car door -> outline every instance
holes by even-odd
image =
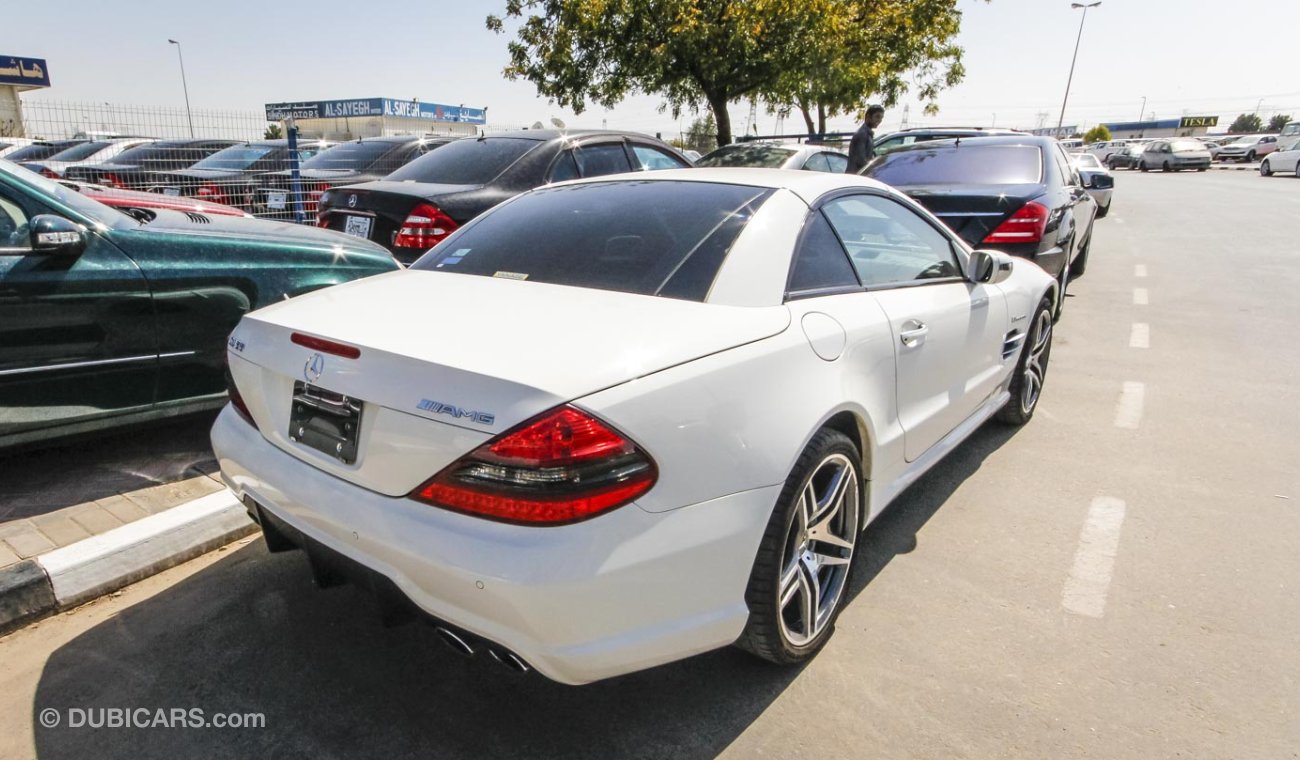
[[[52,213],[39,194],[20,186],[0,183],[0,440],[55,427],[93,426],[95,420],[127,412],[148,410],[153,402],[158,361],[154,335],[155,321],[149,288],[137,265],[93,228],[87,232],[88,245],[79,255],[33,252],[29,226],[34,216]]]
[[[914,461],[979,409],[998,389],[1005,374],[1001,351],[1008,327],[1007,306],[999,287],[971,282],[965,275],[966,249],[941,227],[909,204],[875,193],[851,193],[831,198],[819,206],[845,249],[860,282],[885,314],[890,324],[896,364],[896,398],[899,421],[904,431],[906,461]]]

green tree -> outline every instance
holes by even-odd
[[[1238,116],[1232,123],[1228,130],[1230,134],[1234,134],[1257,133],[1263,131],[1263,122],[1259,115],[1254,113],[1247,114],[1243,113]]]
[[[811,2],[816,22],[811,46],[804,49],[796,66],[785,71],[774,86],[761,92],[771,111],[783,108],[799,109],[809,134],[826,132],[826,119],[845,114],[858,114],[872,100],[890,107],[914,85],[928,115],[938,112],[934,100],[941,89],[955,85],[963,79],[962,48],[955,43],[962,19],[955,0],[819,0]]]
[[[279,139],[283,137],[283,131],[280,125],[272,122],[266,129],[264,133],[264,139],[270,140],[273,139]]]
[[[776,105],[804,105],[805,115],[820,106],[820,119],[857,108],[874,95],[892,103],[907,87],[909,74],[919,84],[922,97],[932,97],[939,87],[961,80],[960,50],[952,45],[960,18],[955,0],[506,0],[504,17],[488,16],[487,28],[504,33],[506,19],[519,20],[514,39],[508,45],[510,61],[504,72],[508,78],[530,80],[542,95],[581,113],[589,100],[609,109],[629,93],[659,94],[675,117],[706,104],[716,122],[715,144],[728,144],[732,135],[728,103],[759,96]]]
[[[710,112],[702,116],[694,119],[687,131],[684,141],[685,149],[695,150],[705,154],[718,146],[717,139],[717,129],[714,117]]]
[[[1095,126],[1086,132],[1083,138],[1084,142],[1090,144],[1092,143],[1111,140],[1112,136],[1108,128],[1103,123]]]
[[[1268,121],[1267,132],[1279,132],[1292,120],[1290,115],[1276,114]]]

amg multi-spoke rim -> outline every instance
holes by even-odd
[[[831,454],[817,466],[802,488],[786,540],[779,589],[779,608],[782,634],[792,646],[804,646],[815,640],[829,624],[842,595],[858,532],[859,510],[859,480],[854,463],[843,454]]]
[[[1052,321],[1048,310],[1044,309],[1039,312],[1034,329],[1034,340],[1025,364],[1022,382],[1021,405],[1022,411],[1027,414],[1033,410],[1039,398],[1045,377],[1049,346],[1051,341]]]

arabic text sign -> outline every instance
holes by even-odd
[[[266,104],[265,113],[268,121],[279,121],[289,118],[301,119],[382,116],[419,119],[431,121],[486,124],[486,110],[479,108],[470,108],[432,103],[381,98],[296,102]]]
[[[50,87],[50,80],[46,61],[42,59],[11,57],[0,55],[0,85],[11,85],[23,87]]]

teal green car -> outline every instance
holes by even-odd
[[[6,161],[0,160],[0,449],[221,407],[225,400],[224,364],[227,337],[243,314],[271,303],[329,286],[401,268],[391,254],[376,244],[325,230],[291,224],[159,209],[122,213]]]

